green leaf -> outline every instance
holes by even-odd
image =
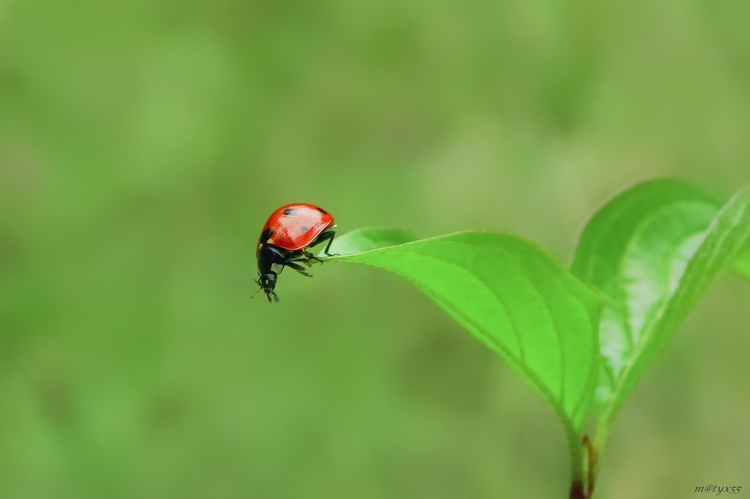
[[[556,260],[533,244],[513,236],[476,232],[466,232],[374,249],[381,242],[397,235],[367,230],[360,230],[337,238],[333,252],[364,251],[353,255],[336,257],[327,260],[369,265],[390,271],[409,280],[484,344],[499,354],[539,391],[558,413],[566,425],[569,435],[580,429],[592,398],[597,370],[598,347],[596,329],[598,323],[599,301],[595,293],[579,281]]]
[[[750,248],[746,248],[741,257],[735,262],[734,269],[738,272],[742,274],[750,280]]]
[[[604,428],[602,439],[606,439],[607,429],[622,404],[646,369],[667,343],[676,329],[720,272],[737,261],[750,236],[750,190],[741,191],[723,208],[712,198],[694,186],[675,180],[656,180],[639,185],[619,196],[599,211],[587,226],[581,238],[572,268],[575,274],[599,290],[604,300],[600,330],[602,363],[595,400],[594,410]]]
[[[334,239],[331,247],[330,252],[337,255],[343,255],[368,251],[385,247],[399,245],[416,240],[416,235],[412,232],[398,229],[376,228],[369,228],[367,229],[359,229],[338,237]]]

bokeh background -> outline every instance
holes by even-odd
[[[287,272],[281,279],[277,306],[256,297],[254,249],[260,228],[272,210],[290,201],[313,202],[335,213],[341,232],[365,226],[402,227],[426,237],[467,229],[511,232],[537,241],[567,263],[584,220],[605,200],[638,180],[661,175],[680,176],[724,197],[750,181],[750,2],[688,0],[556,1],[198,1],[1,0],[0,5],[0,498],[565,498],[570,465],[562,427],[539,397],[501,362],[404,281],[373,269],[342,265],[317,267],[312,281]],[[626,404],[613,430],[599,486],[601,498],[693,497],[697,484],[742,485],[750,491],[750,435],[748,283],[728,274],[718,282]]]

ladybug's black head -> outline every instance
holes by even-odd
[[[277,274],[273,271],[269,271],[261,274],[257,282],[266,294],[269,302],[278,301],[278,297],[274,291],[277,279]]]

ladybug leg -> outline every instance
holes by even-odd
[[[313,247],[321,244],[327,241],[327,245],[323,251],[324,254],[328,256],[336,256],[330,253],[329,250],[335,236],[335,231],[331,230],[327,230],[320,234],[314,243],[308,247]],[[304,252],[308,260],[315,260],[322,263],[321,259],[307,252]]]
[[[323,264],[323,260],[322,260],[315,255],[306,251],[303,254],[304,258],[301,258],[298,260],[304,263],[309,267],[313,265],[312,264],[311,261],[315,261]]]
[[[325,249],[324,250],[324,254],[328,255],[329,256],[334,256],[334,254],[329,253],[330,247],[332,243],[335,236],[335,231],[329,231],[324,238],[328,240],[328,242]]]
[[[289,260],[284,264],[293,268],[304,275],[310,275],[305,272],[303,267],[296,262],[299,262],[311,267],[313,262],[323,263],[323,260],[317,256],[305,250],[297,256]],[[329,249],[335,235],[335,232],[329,230],[322,233],[314,243],[308,247],[313,247],[327,241],[327,244],[324,253],[329,256],[335,256],[329,253]]]
[[[295,262],[298,261],[306,261],[304,260],[288,260],[285,265],[291,268],[308,277],[312,277],[312,275],[306,272],[305,268],[301,265]]]

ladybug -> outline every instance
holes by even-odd
[[[329,256],[333,256],[328,252],[336,232],[332,230],[335,226],[333,216],[325,210],[312,204],[289,204],[279,208],[271,214],[264,226],[260,236],[256,252],[259,278],[256,282],[266,294],[269,302],[279,299],[274,291],[278,275],[286,265],[306,276],[311,277],[300,263],[310,266],[312,261],[323,261],[306,250],[327,241],[324,253]]]

